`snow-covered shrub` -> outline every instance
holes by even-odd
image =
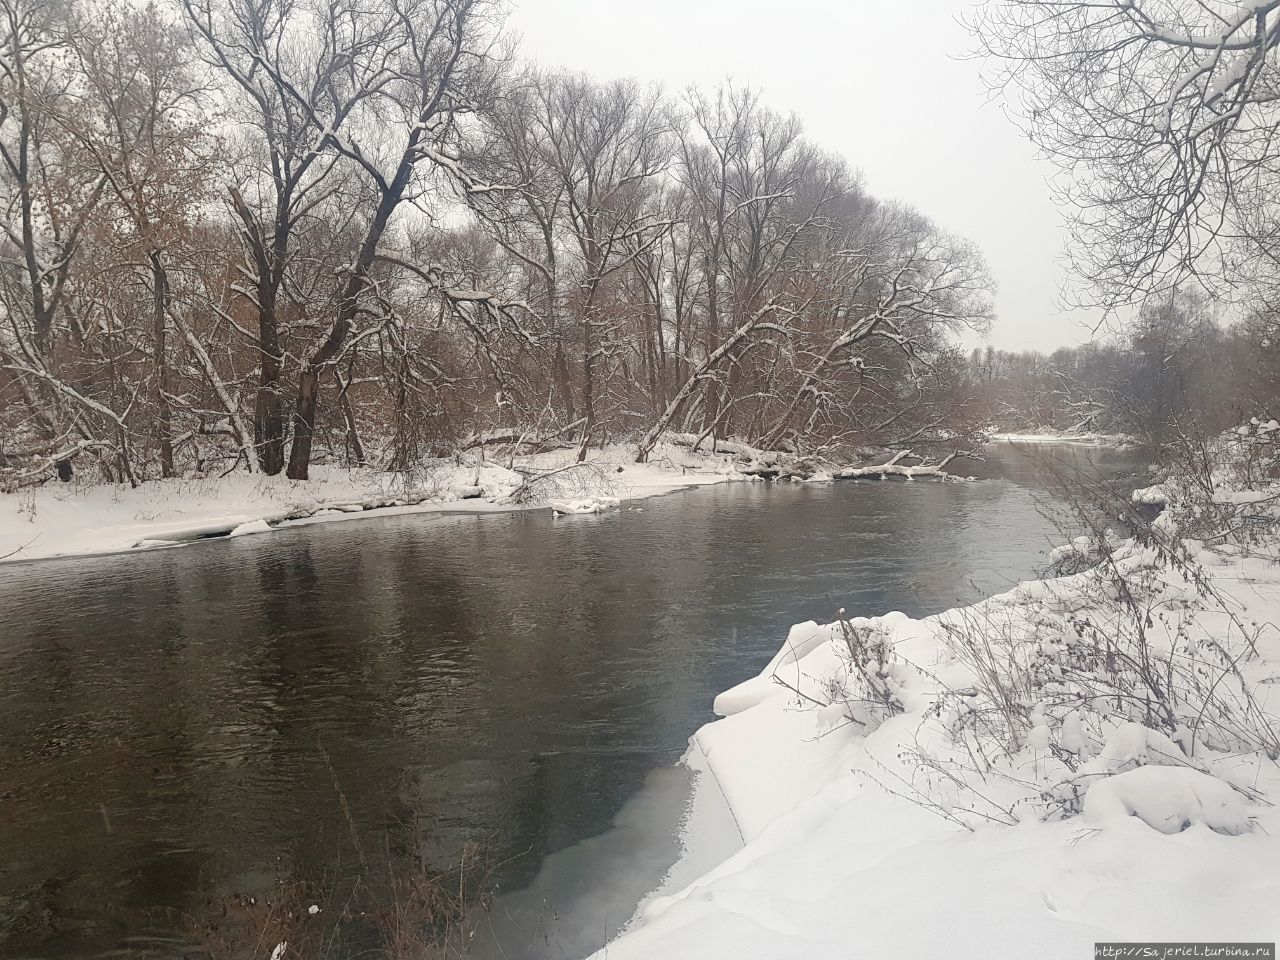
[[[1225,455],[1220,458],[1221,465],[1229,475],[1228,480],[1235,486],[1243,488],[1256,488],[1276,479],[1280,472],[1280,422],[1273,419],[1262,421],[1255,416],[1251,421],[1223,434],[1217,441],[1217,446],[1225,448]]]
[[[1263,422],[1255,418],[1249,423],[1207,440],[1185,438],[1175,447],[1161,483],[1133,493],[1135,502],[1158,498],[1164,502],[1167,530],[1177,536],[1167,538],[1173,545],[1187,539],[1216,546],[1229,545],[1277,556],[1274,549],[1280,536],[1280,430],[1273,419]]]
[[[765,678],[793,692],[793,706],[816,711],[820,734],[858,737],[856,771],[881,786],[963,827],[1074,818],[1101,829],[1117,816],[1134,817],[1163,832],[1198,824],[1227,835],[1249,830],[1254,806],[1280,797],[1280,719],[1272,714],[1280,645],[1280,600],[1266,550],[1187,540],[1180,525],[1191,503],[1223,503],[1221,492],[1251,482],[1259,492],[1273,483],[1251,464],[1232,466],[1229,443],[1207,449],[1214,457],[1163,478],[1142,497],[1089,480],[1063,497],[1079,509],[1070,533],[1085,532],[1052,558],[1061,566],[1054,578],[1025,583],[1001,596],[918,621],[899,614],[798,625],[766,673],[717,698],[716,712],[730,716],[761,702]],[[1240,584],[1257,578],[1260,603],[1243,603]],[[1280,545],[1280,529],[1268,528],[1256,544]]]
[[[1200,822],[1216,832],[1232,835],[1244,834],[1250,827],[1248,809],[1241,796],[1220,780],[1189,768],[1144,766],[1118,774],[1099,783],[1089,792],[1084,808],[1085,821],[1094,826],[1103,827],[1117,818],[1135,816],[1154,829],[1167,834],[1177,833]]]
[[[883,620],[862,618],[846,619],[842,609],[836,625],[839,637],[835,640],[839,661],[839,667],[825,678],[823,688],[826,705],[835,709],[843,720],[856,725],[865,733],[872,733],[885,719],[903,712],[902,691],[910,677],[909,668],[896,657]]]
[[[1026,585],[1024,591],[956,613],[940,623],[945,653],[970,684],[943,686],[906,756],[907,779],[917,800],[966,826],[989,821],[1012,823],[1025,818],[1057,819],[1081,813],[1091,790],[1110,777],[1147,765],[1179,767],[1209,776],[1233,769],[1235,787],[1242,796],[1250,795],[1241,758],[1252,756],[1260,763],[1280,757],[1275,720],[1260,707],[1254,691],[1260,679],[1242,665],[1255,647],[1258,632],[1196,596],[1193,588],[1172,585],[1159,568],[1126,569],[1124,586],[1117,586],[1101,568],[1076,576],[1065,588],[1046,583]]]
[[[1109,527],[1101,536],[1082,536],[1074,538],[1068,543],[1051,550],[1045,574],[1051,577],[1069,576],[1097,566],[1106,557],[1119,546],[1123,540]]]
[[[1267,710],[1265,689],[1275,679],[1264,648],[1280,653],[1280,628],[1251,621],[1204,567],[1224,555],[1183,536],[1188,518],[1210,542],[1229,543],[1226,556],[1241,557],[1240,505],[1259,503],[1274,482],[1257,471],[1259,442],[1240,450],[1230,441],[1217,443],[1160,486],[1170,506],[1153,520],[1133,515],[1130,501],[1107,505],[1096,497],[1080,515],[1093,530],[1058,553],[1057,560],[1078,561],[1083,572],[1020,586],[1010,594],[941,616],[936,624],[944,655],[933,705],[901,759],[906,769],[888,771],[911,799],[969,828],[983,822],[1012,823],[1025,818],[1055,819],[1123,808],[1161,830],[1199,821],[1228,834],[1245,829],[1244,803],[1262,798],[1253,784],[1256,773],[1280,759],[1280,721]],[[1267,556],[1280,540],[1280,531],[1257,511],[1248,539],[1253,554]],[[1136,536],[1123,543],[1099,524],[1107,514],[1124,517]],[[1110,780],[1145,767],[1175,768],[1170,774],[1143,774],[1109,786]],[[1161,784],[1176,794],[1157,801]]]

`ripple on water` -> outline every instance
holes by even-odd
[[[306,528],[149,554],[0,567],[0,772],[0,850],[0,952],[64,957],[172,951],[174,930],[156,929],[154,910],[197,911],[219,894],[261,892],[278,872],[319,877],[341,857],[351,826],[376,839],[419,811],[434,822],[441,857],[466,840],[483,840],[499,869],[503,908],[521,921],[498,932],[507,957],[561,955],[573,927],[572,953],[597,947],[673,863],[677,848],[672,829],[688,796],[688,776],[669,767],[710,712],[713,695],[763,667],[793,622],[848,611],[930,613],[1032,575],[1053,533],[1037,509],[1028,466],[1006,448],[984,467],[1006,478],[980,484],[731,485],[677,493],[586,522],[555,522],[546,511],[479,517],[399,517]]]

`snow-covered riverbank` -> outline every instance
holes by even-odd
[[[1175,524],[1165,518],[1155,530],[1170,539],[1158,548],[1127,542],[1100,568],[1057,580],[1029,583],[973,606],[918,620],[898,613],[828,625],[798,624],[766,670],[716,698],[718,720],[700,729],[691,742],[692,767],[706,769],[697,789],[722,793],[746,844],[739,852],[697,880],[645,903],[629,931],[597,956],[611,960],[732,960],[849,956],[1081,958],[1099,941],[1280,941],[1280,823],[1275,714],[1280,706],[1280,568],[1262,551],[1212,550],[1176,539]],[[1140,652],[1159,667],[1160,679],[1134,656]]]
[[[226,477],[156,481],[137,486],[51,483],[0,496],[0,561],[11,562],[63,556],[84,556],[172,546],[209,537],[266,533],[277,527],[412,513],[459,511],[480,513],[544,507],[560,498],[612,497],[627,502],[691,486],[745,479],[730,454],[691,453],[687,448],[663,444],[644,465],[634,464],[634,447],[620,445],[592,451],[586,465],[574,467],[575,451],[564,450],[507,460],[444,461],[411,477],[379,471],[325,467],[313,467],[311,480],[302,482],[237,472]]]
[[[447,512],[479,513],[550,507],[559,515],[593,514],[671,490],[728,481],[767,480],[817,482],[896,479],[957,480],[946,468],[950,455],[930,462],[908,451],[865,450],[853,465],[755,448],[737,441],[720,441],[713,452],[689,434],[670,434],[649,453],[646,463],[636,464],[636,446],[624,443],[591,450],[586,462],[578,464],[574,448],[518,456],[472,453],[430,463],[410,475],[358,468],[313,465],[310,480],[301,482],[237,472],[224,476],[149,481],[140,485],[49,482],[0,495],[0,562],[115,553],[176,546],[211,538],[267,533],[278,527],[410,513]]]
[[[1133,438],[1123,434],[1111,434],[1088,431],[1078,432],[1046,431],[1048,432],[997,432],[990,435],[991,441],[1030,444],[1078,444],[1123,448],[1133,446]]]

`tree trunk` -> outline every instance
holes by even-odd
[[[554,369],[558,389],[564,400],[565,418],[568,423],[577,420],[575,407],[573,386],[567,363],[562,346],[557,342],[554,360]]]
[[[711,352],[706,358],[690,375],[668,405],[666,409],[639,445],[635,462],[642,463],[646,461],[650,452],[679,411],[695,392],[702,379],[733,353],[738,345],[749,339],[753,333],[770,328],[772,324],[764,324],[763,319],[778,309],[772,301],[750,317]],[[713,429],[720,419],[718,414],[705,425]]]
[[[293,423],[293,443],[288,464],[287,475],[290,480],[308,480],[308,468],[310,462],[314,424],[318,405],[319,374],[312,362],[307,362],[300,371]]]
[[[285,418],[281,379],[283,364],[277,309],[277,295],[284,278],[284,265],[290,235],[286,225],[288,218],[288,202],[279,199],[270,246],[266,241],[253,214],[237,188],[232,184],[229,193],[233,208],[243,223],[242,235],[247,247],[247,264],[257,275],[256,301],[258,320],[259,370],[254,412],[254,443],[260,468],[267,475],[278,475],[285,467]],[[278,184],[278,193],[285,189]]]
[[[153,300],[153,327],[155,375],[155,398],[157,406],[158,427],[162,478],[169,478],[175,475],[171,431],[171,410],[167,395],[168,391],[167,360],[167,308],[169,292],[167,272],[159,252],[152,252],[149,256],[152,274]]]
[[[260,370],[260,382],[255,402],[254,443],[258,451],[263,472],[272,475],[279,474],[285,465],[284,454],[285,435],[284,426],[284,410],[280,393],[281,387],[279,379],[280,366],[278,362],[267,362],[265,352]]]
[[[347,429],[347,440],[351,453],[352,460],[356,466],[365,466],[367,462],[366,454],[361,440],[358,431],[354,408],[349,395],[349,388],[352,374],[349,369],[347,379],[344,383],[339,376],[340,392],[340,403]]]
[[[262,469],[267,475],[278,475],[285,467],[285,417],[281,378],[283,366],[283,353],[280,343],[277,297],[284,275],[284,259],[287,253],[281,236],[287,239],[287,232],[278,225],[271,253],[262,250],[258,264],[260,279],[258,289],[259,353],[259,384],[255,400],[255,440]]]
[[[584,319],[582,325],[582,357],[583,379],[582,396],[584,423],[582,438],[577,457],[578,462],[584,462],[595,423],[593,357],[590,319]]]

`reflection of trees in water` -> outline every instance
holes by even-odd
[[[269,888],[279,874],[315,878],[356,864],[351,821],[368,849],[400,850],[404,823],[423,810],[435,826],[432,854],[445,862],[466,839],[485,842],[509,891],[534,875],[545,854],[602,832],[652,768],[674,761],[717,692],[762,666],[793,620],[829,617],[835,609],[926,612],[969,592],[958,581],[974,565],[1025,576],[1043,542],[1030,532],[1011,542],[1003,531],[1039,522],[1026,498],[999,494],[1017,486],[882,483],[819,489],[756,485],[663,498],[604,518],[552,521],[543,515],[415,518],[337,525],[122,559],[41,566],[42,576],[0,581],[0,606],[19,611],[0,654],[0,757],[13,798],[0,801],[0,841],[13,855],[0,889],[0,917],[17,896],[37,890],[59,917],[113,921],[132,906],[195,908],[213,894]]]

